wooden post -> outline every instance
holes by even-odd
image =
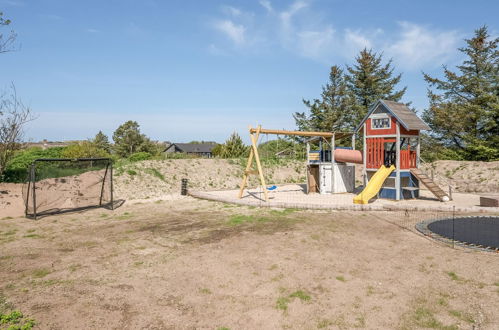
[[[266,187],[265,179],[263,173],[262,167],[261,165],[257,147],[257,140],[255,136],[257,134],[259,134],[261,126],[259,126],[256,133],[255,134],[250,134],[250,138],[251,138],[254,157],[257,165],[257,169],[259,174],[260,179],[262,188],[264,192],[265,199],[267,202],[268,198],[268,193]]]
[[[239,193],[238,198],[242,198],[243,193],[246,186],[249,174],[251,170],[254,155],[254,151],[251,147],[246,167],[243,175],[243,179],[241,184]],[[259,137],[259,132],[258,130],[255,134],[256,141]],[[253,136],[253,133],[250,133],[250,137],[251,136]],[[251,127],[249,127],[250,132],[251,132]]]
[[[400,200],[401,199],[400,192],[401,194],[400,167],[400,125],[398,121],[397,120],[396,127],[396,176],[395,180],[396,196],[396,200]]]
[[[334,155],[335,151],[335,133],[333,133],[333,137],[330,139],[332,139],[331,144],[331,161],[334,165],[335,161]]]
[[[310,192],[310,177],[311,173],[310,166],[310,160],[309,156],[310,152],[310,143],[307,139],[306,146],[306,160],[307,158],[306,167],[307,184],[307,188],[306,193],[309,194]]]

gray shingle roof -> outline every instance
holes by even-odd
[[[377,109],[380,104],[386,108],[400,123],[402,126],[408,130],[430,130],[430,127],[425,123],[410,109],[405,104],[392,101],[384,100],[379,100],[370,108],[365,118],[361,122],[357,128],[356,131],[362,128],[362,126],[369,116]]]

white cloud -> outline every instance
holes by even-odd
[[[292,25],[292,18],[302,9],[307,7],[308,5],[306,2],[302,1],[296,1],[291,4],[291,5],[288,10],[286,10],[280,13],[279,16],[283,30],[289,32],[293,30]]]
[[[321,62],[328,63],[343,61],[351,62],[361,49],[367,48],[385,54],[386,58],[393,58],[398,67],[404,70],[420,70],[443,63],[451,61],[455,55],[455,51],[460,40],[463,36],[452,30],[440,30],[410,22],[394,22],[400,28],[387,31],[376,27],[359,29],[347,26],[341,29],[334,26],[333,22],[328,21],[322,12],[313,8],[308,0],[296,0],[286,7],[281,9],[275,8],[269,0],[259,0],[260,5],[265,8],[266,13],[253,13],[229,6],[221,7],[228,17],[224,19],[219,19],[214,26],[217,30],[225,34],[232,42],[238,46],[244,45],[245,52],[263,53],[273,47],[279,47],[295,54]],[[209,53],[216,54],[223,53],[223,49],[215,50],[209,46]]]
[[[349,53],[355,54],[359,51],[365,48],[369,49],[373,47],[372,42],[367,36],[360,31],[354,31],[346,29],[344,33],[344,43],[347,48]],[[349,56],[351,55],[346,55]]]
[[[242,12],[240,9],[230,6],[222,6],[222,10],[227,14],[236,17],[241,16]]]
[[[458,43],[461,37],[456,31],[443,31],[433,30],[418,24],[407,22],[400,22],[401,31],[392,45],[386,47],[387,53],[391,56],[399,63],[410,68],[421,68],[422,66],[435,64],[439,65],[450,57],[455,52]]]
[[[86,31],[86,32],[91,33],[99,33],[100,31],[96,29],[91,28],[87,28]]]
[[[261,6],[265,8],[269,13],[272,13],[273,11],[273,9],[270,1],[268,0],[260,0],[259,2]]]
[[[321,31],[301,31],[297,33],[297,36],[299,41],[298,45],[301,55],[307,57],[319,60],[326,60],[325,56],[326,57],[330,55],[335,44],[334,37],[335,31],[331,27],[327,27],[327,28]]]
[[[223,33],[236,44],[240,45],[244,44],[245,40],[245,33],[246,29],[243,25],[239,25],[230,20],[220,20],[215,23],[214,27]]]
[[[210,44],[208,47],[208,51],[211,55],[220,56],[225,56],[229,55],[229,53],[223,49],[222,49],[218,47],[214,44]]]

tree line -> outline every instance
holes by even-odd
[[[437,78],[423,72],[423,79],[427,83],[429,107],[422,112],[422,119],[433,129],[429,132],[423,132],[422,147],[423,155],[431,160],[440,159],[475,160],[491,161],[499,159],[499,38],[491,38],[486,25],[474,31],[473,37],[464,41],[466,45],[458,50],[464,57],[464,61],[453,70],[443,64],[443,78]],[[364,49],[355,57],[354,65],[346,65],[346,71],[336,64],[331,67],[328,82],[322,89],[320,97],[313,100],[302,100],[307,110],[293,114],[298,130],[337,131],[350,131],[355,129],[368,112],[369,107],[379,99],[384,99],[399,102],[404,98],[407,87],[398,88],[402,75],[396,73],[391,59],[384,63],[382,53],[377,53],[372,50]]]

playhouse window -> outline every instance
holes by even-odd
[[[387,129],[391,128],[391,123],[390,118],[385,117],[383,118],[372,118],[372,129]]]

